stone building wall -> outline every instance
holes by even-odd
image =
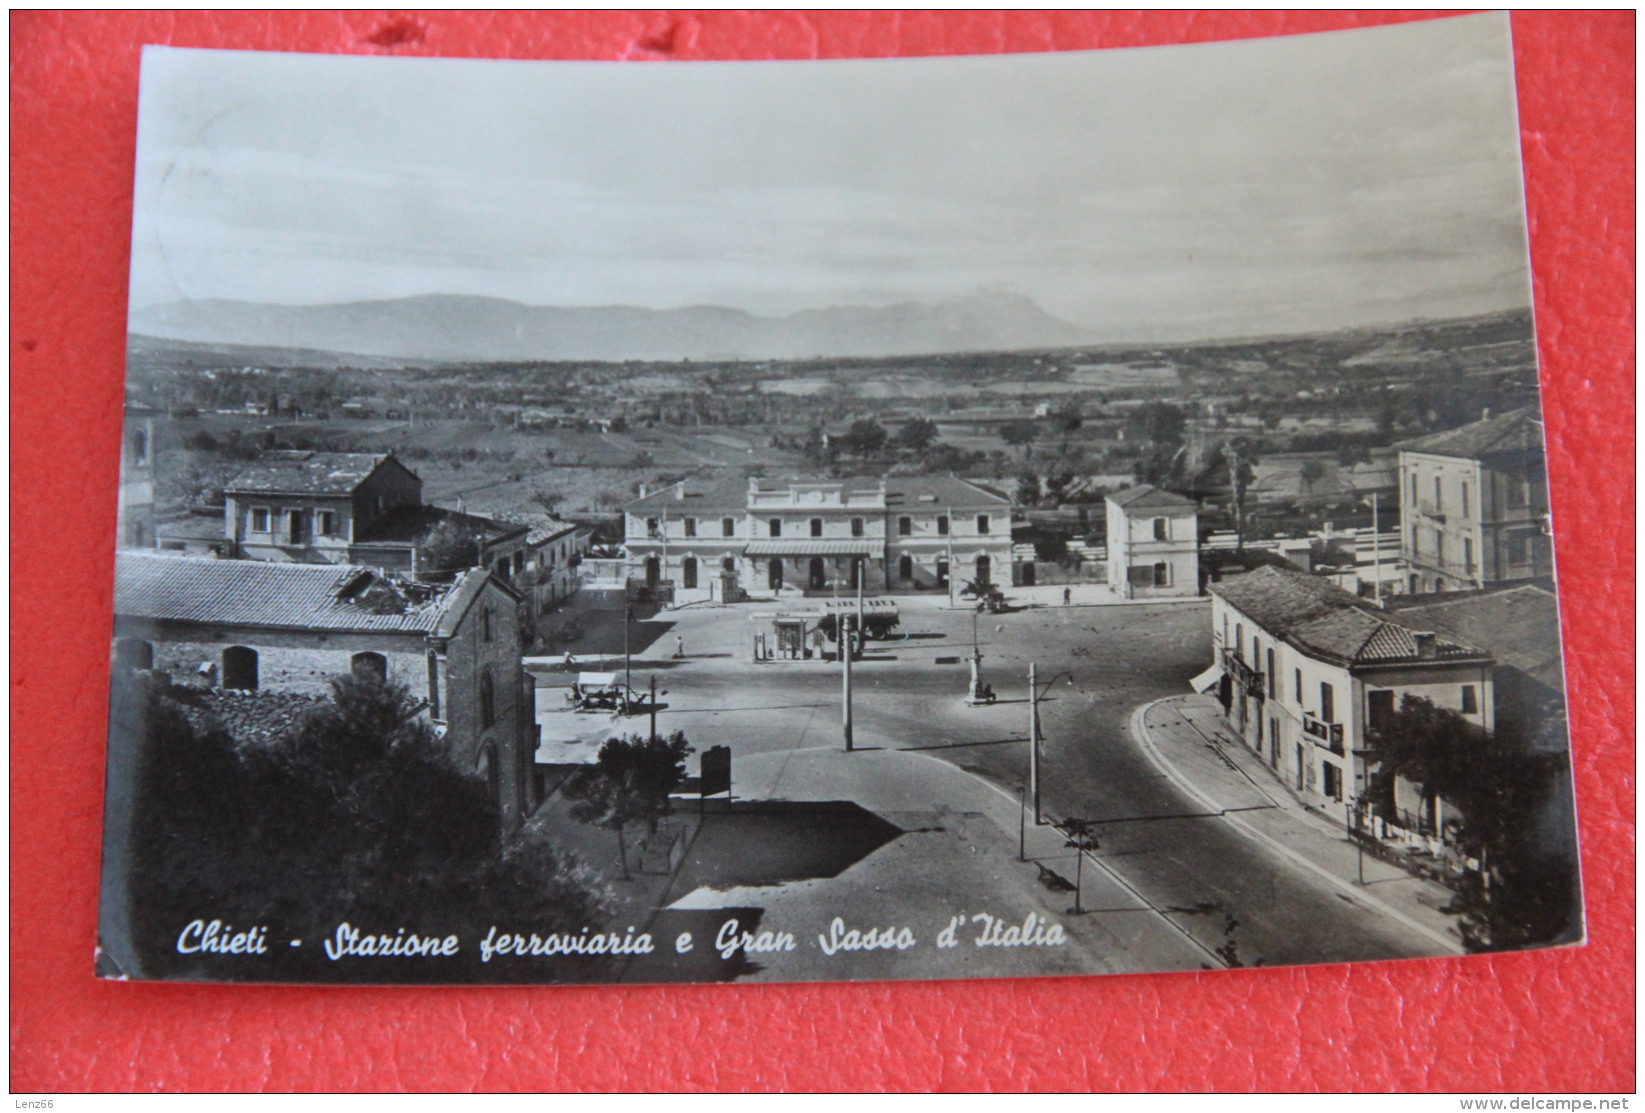
[[[413,695],[425,699],[429,694],[424,635],[419,633],[386,635],[301,633],[227,628],[212,630],[172,630],[162,625],[121,620],[116,630],[117,653],[121,641],[148,642],[152,647],[152,667],[169,673],[175,683],[207,686],[199,667],[202,663],[216,666],[216,684],[224,683],[224,651],[239,645],[257,652],[258,689],[321,696],[329,695],[331,678],[350,674],[355,654],[370,652],[384,656],[389,681],[406,685]]]

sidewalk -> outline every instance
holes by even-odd
[[[846,801],[901,828],[901,834],[836,874],[777,884],[727,888],[691,887],[689,860],[668,906],[672,910],[757,907],[764,910],[763,928],[794,932],[800,948],[767,961],[751,980],[935,978],[1193,970],[1223,965],[1088,855],[1082,870],[1081,902],[1087,914],[1072,915],[1075,853],[1053,827],[1026,824],[1026,861],[1018,860],[1021,808],[1018,798],[938,758],[868,745],[849,754],[834,746],[740,756],[733,771],[739,808],[759,811],[762,801]],[[978,927],[961,928],[959,948],[939,949],[930,943],[953,916],[982,913],[1019,925],[1030,912],[1063,927],[1069,943],[1058,947],[980,948],[970,943]],[[828,957],[813,942],[837,915],[853,928],[909,926],[921,942],[915,949]],[[705,837],[715,825],[710,814]]]
[[[1183,792],[1294,867],[1313,873],[1349,900],[1397,920],[1448,954],[1464,953],[1456,917],[1440,911],[1454,896],[1448,889],[1361,852],[1340,827],[1312,811],[1229,729],[1216,700],[1211,696],[1188,695],[1161,699],[1137,709],[1131,717],[1131,732],[1156,766]]]
[[[1122,598],[1106,583],[1076,583],[1067,585],[1053,584],[1001,587],[1009,606],[1062,607],[1065,587],[1069,594],[1069,606],[1134,606],[1209,603],[1209,596],[1151,597],[1131,599]]]

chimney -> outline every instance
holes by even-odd
[[[1482,409],[1482,421],[1489,420],[1491,416],[1491,408],[1487,406]]]
[[[648,497],[648,485],[643,482],[639,484],[639,496],[641,499]]]
[[[685,484],[682,480],[675,488],[677,502],[685,500],[686,494]]]
[[[1417,657],[1425,659],[1430,659],[1437,656],[1437,636],[1431,632],[1411,632],[1417,648]]]

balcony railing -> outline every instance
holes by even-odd
[[[1262,698],[1265,692],[1265,674],[1249,666],[1233,650],[1223,649],[1223,666],[1226,673],[1251,697]]]
[[[1457,562],[1435,558],[1432,554],[1419,550],[1410,557],[1412,563],[1460,580],[1475,581],[1479,576],[1478,565],[1468,565]]]
[[[1303,718],[1303,733],[1316,739],[1318,743],[1334,754],[1341,755],[1345,754],[1344,724],[1327,722],[1312,714],[1305,712]]]

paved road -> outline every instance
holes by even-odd
[[[1042,693],[1042,811],[1047,818],[1081,816],[1102,822],[1101,860],[1206,948],[1228,948],[1244,966],[1410,957],[1441,953],[1434,945],[1276,857],[1182,795],[1142,754],[1126,729],[1130,712],[1147,701],[1187,690],[1187,680],[1210,660],[1209,612],[1205,604],[1043,608],[981,618],[924,600],[924,607],[904,607],[906,640],[875,644],[854,670],[857,744],[923,750],[1015,793],[1027,777],[1027,665],[1036,660]],[[738,755],[841,745],[839,667],[819,662],[751,664],[748,649],[753,631],[769,626],[749,616],[773,608],[751,605],[664,613],[643,624],[646,652],[634,663],[637,687],[653,672],[670,692],[658,728],[683,729],[698,746],[727,741]],[[1001,698],[992,708],[964,706],[974,620],[985,676]],[[591,741],[619,726],[590,716],[545,715],[545,739],[581,733]],[[685,640],[687,658],[673,661],[676,632]],[[545,692],[540,705],[557,706],[557,697]]]

